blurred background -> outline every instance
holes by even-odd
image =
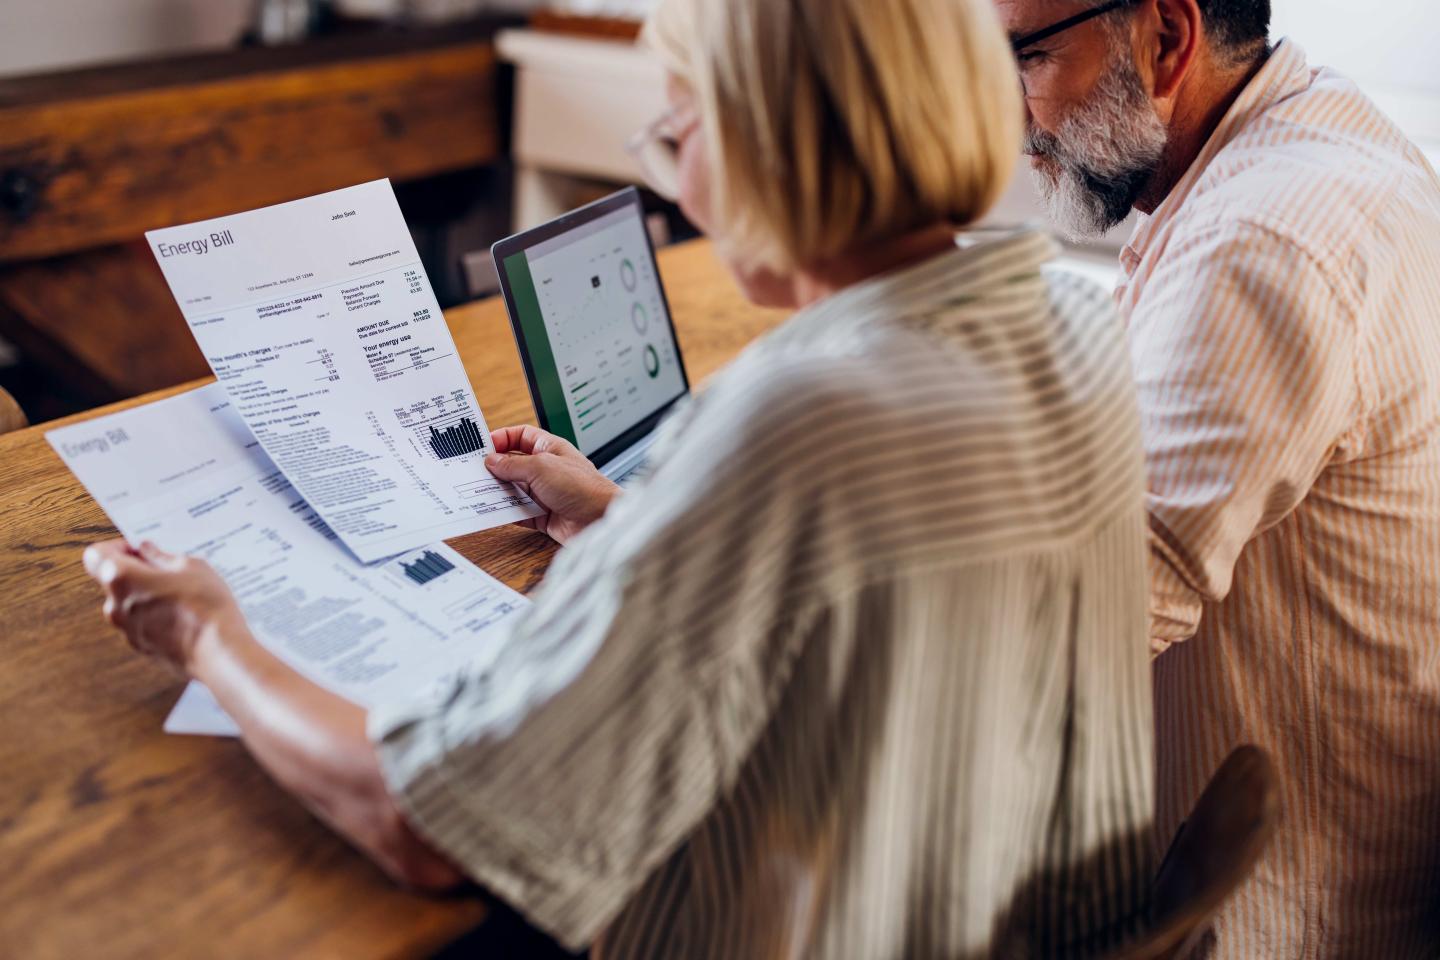
[[[142,240],[144,230],[236,212],[385,176],[392,178],[441,302],[448,306],[494,290],[487,249],[497,239],[638,179],[622,143],[663,109],[662,74],[632,42],[649,0],[92,0],[4,0],[0,12],[0,379],[37,422],[203,376],[208,372]],[[1356,79],[1440,165],[1440,4],[1394,0],[1360,6],[1351,0],[1275,0],[1275,35],[1297,39],[1314,63],[1332,65]],[[1126,232],[1124,226],[1103,241],[1070,250],[1075,261],[1104,281]],[[991,219],[1018,222],[1043,217],[1024,172]],[[661,243],[693,235],[678,213],[651,197],[652,232]]]

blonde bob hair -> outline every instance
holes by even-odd
[[[1005,190],[1017,162],[1023,130],[1021,95],[1014,61],[991,0],[660,0],[646,27],[645,40],[693,95],[710,149],[711,207],[717,241],[739,261],[782,271],[815,263],[939,223],[963,226],[981,218]]]

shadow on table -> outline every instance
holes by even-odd
[[[434,955],[432,960],[481,960],[485,958],[524,958],[528,960],[584,960],[586,953],[575,954],[567,952],[552,940],[529,925],[514,911],[492,901],[486,920],[480,927],[451,944]]]

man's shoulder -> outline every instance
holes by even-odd
[[[1215,156],[1176,215],[1176,227],[1195,232],[1230,228],[1256,243],[1291,246],[1321,264],[1339,269],[1372,244],[1377,222],[1394,214],[1417,193],[1431,193],[1440,209],[1440,185],[1416,146],[1351,80],[1334,71],[1321,68],[1308,86],[1255,115]]]

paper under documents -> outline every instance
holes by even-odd
[[[368,563],[437,541],[538,515],[543,511],[517,489],[490,476],[482,461],[491,448],[488,429],[389,182],[378,181],[286,204],[147,234],[150,245],[196,339],[239,414],[276,464],[358,558]]]
[[[427,546],[376,566],[362,566],[342,546],[257,443],[218,384],[124,412],[46,433],[50,443],[132,545],[150,539],[163,549],[207,559],[231,587],[257,640],[311,680],[363,706],[432,693],[466,667],[480,667],[499,652],[511,619],[528,602],[442,544]],[[237,729],[204,687],[192,683],[167,722],[166,731],[234,735]]]

